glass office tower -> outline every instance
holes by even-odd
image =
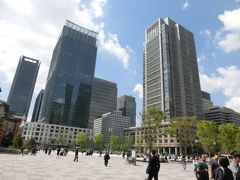
[[[37,77],[40,64],[40,61],[25,56],[21,56],[19,61],[15,75],[13,81],[7,102],[9,105],[9,114],[11,115],[23,117],[27,117],[32,97]]]
[[[155,107],[163,111],[167,117],[182,116],[196,116],[201,119],[203,118],[203,113],[201,101],[201,93],[199,76],[194,37],[193,33],[188,30],[178,23],[175,22],[169,18],[163,19],[159,19],[147,28],[145,32],[144,53],[144,67],[143,88],[144,92],[143,103],[145,112],[150,108]]]
[[[47,122],[47,123],[63,125],[78,127],[87,128],[88,124],[92,81],[94,76],[97,48],[97,33],[79,26],[67,20],[57,43],[54,49],[46,84],[42,107],[41,108],[40,117],[39,121]]]

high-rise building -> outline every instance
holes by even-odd
[[[204,91],[201,91],[202,99],[202,103],[203,111],[204,113],[208,111],[212,106],[213,108],[213,101],[212,103],[210,94]]]
[[[23,117],[27,117],[32,97],[39,68],[40,64],[40,61],[25,56],[21,56],[19,61],[10,91],[7,102],[9,105],[9,114],[11,115]]]
[[[122,112],[122,115],[125,116],[129,117],[131,118],[130,127],[135,127],[136,125],[136,105],[135,98],[131,96],[123,95],[125,96],[118,97],[117,102],[117,109]]]
[[[94,119],[96,119],[102,117],[103,114],[110,112],[115,111],[117,107],[117,84],[112,82],[101,79],[95,77],[93,80],[92,87],[91,101],[89,117],[89,123],[88,128],[91,129],[93,128],[93,123]]]
[[[33,112],[31,120],[31,122],[37,122],[39,117],[40,111],[41,106],[44,93],[44,92],[43,88],[39,93],[36,99]]]
[[[188,30],[178,23],[175,22],[169,18],[163,19],[159,19],[147,28],[145,32],[144,51],[144,59],[143,96],[143,104],[145,113],[150,108],[155,107],[163,111],[167,117],[182,116],[196,116],[201,119],[203,118],[203,112],[202,108],[200,84],[194,37],[193,33]]]
[[[40,115],[40,121],[52,124],[56,124],[75,127],[88,128],[88,123],[91,96],[92,82],[94,76],[96,59],[97,49],[97,33],[77,25],[67,20],[57,43],[54,49],[46,84]]]

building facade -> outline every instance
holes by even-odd
[[[39,93],[36,99],[33,112],[31,120],[31,122],[37,122],[39,117],[40,111],[41,106],[44,93],[44,92],[43,88]]]
[[[130,127],[135,127],[136,125],[136,105],[135,98],[131,96],[123,95],[125,96],[118,97],[117,102],[117,109],[122,112],[122,115],[125,116],[129,117],[131,118]]]
[[[212,107],[204,113],[205,119],[206,120],[211,120],[217,123],[217,125],[228,123],[232,123],[238,126],[240,126],[240,113],[237,112],[231,109],[224,107],[214,106]]]
[[[196,116],[201,119],[203,118],[203,113],[201,99],[201,94],[199,77],[194,38],[194,34],[178,23],[175,22],[169,18],[163,19],[159,19],[147,28],[145,32],[144,50],[143,91],[143,108],[145,112],[150,108],[157,108],[164,112],[167,117],[184,116]]]
[[[131,118],[130,117],[122,116],[122,115],[121,111],[113,111],[115,112],[110,112],[102,115],[102,118],[99,118],[94,120],[94,124],[93,133],[94,135],[101,134],[103,135],[103,141],[105,146],[109,144],[110,137],[113,135],[119,136],[120,138],[120,143],[122,144],[124,141],[124,129],[126,129],[130,127],[130,122]]]
[[[9,105],[9,114],[12,115],[22,117],[27,117],[32,97],[37,77],[40,64],[40,61],[25,56],[21,56],[19,61],[13,81],[8,98],[7,102]]]
[[[208,111],[212,106],[213,108],[213,101],[212,103],[210,94],[204,91],[201,91],[202,97],[202,103],[203,111],[204,113]]]
[[[74,127],[57,125],[44,123],[38,122],[26,122],[24,126],[22,132],[22,137],[26,140],[33,138],[35,139],[37,143],[44,144],[49,144],[53,139],[57,140],[60,136],[63,137],[65,144],[69,144],[73,143],[76,139],[78,133],[82,132],[86,132],[88,136],[88,140],[92,140],[92,130],[83,128],[78,128]]]
[[[158,153],[163,154],[169,154],[182,155],[183,151],[183,149],[177,141],[176,138],[168,134],[163,133],[161,132],[157,132],[156,138],[152,148],[156,150],[157,150]],[[148,150],[148,146],[144,138],[144,127],[131,127],[133,128],[125,129],[124,132],[124,136],[130,136],[133,140],[133,148],[135,148],[138,152],[145,153],[149,153]],[[169,127],[167,123],[164,124],[164,122],[161,126],[161,127],[160,131],[164,131],[164,127],[165,128]]]
[[[91,101],[89,117],[89,123],[88,127],[89,129],[93,129],[93,123],[95,119],[100,118],[101,118],[103,114],[110,112],[115,111],[117,107],[117,84],[112,82],[108,81],[98,78],[95,77],[93,80],[92,87]]]
[[[88,128],[88,123],[91,96],[92,82],[94,77],[97,48],[97,33],[79,26],[67,20],[57,43],[54,49],[47,79],[43,101],[40,113],[40,121],[52,124],[71,126],[75,127]]]

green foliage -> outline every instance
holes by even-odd
[[[21,148],[23,144],[23,139],[21,135],[19,134],[15,134],[13,140],[13,147],[16,148]]]
[[[81,149],[85,149],[87,144],[87,133],[85,132],[81,132],[77,134],[76,140],[76,144],[80,146]]]
[[[12,146],[13,142],[14,134],[13,132],[10,132],[5,135],[4,136],[2,141],[2,145],[4,146],[8,146],[6,147],[11,146]]]
[[[202,146],[203,149],[210,154],[210,153],[214,153],[216,150],[216,144],[218,139],[217,137],[218,133],[218,129],[216,123],[212,121],[207,121],[206,120],[198,122],[196,131],[197,137]]]
[[[160,127],[161,123],[164,119],[165,117],[163,113],[163,112],[156,108],[149,108],[147,112],[143,117],[143,123],[142,125],[144,133],[143,137],[150,151],[151,151],[156,139],[157,139],[158,135],[159,135],[163,132],[162,131]]]
[[[129,151],[131,149],[132,145],[133,141],[132,143],[133,140],[131,136],[126,136],[124,141],[123,150],[125,151]]]
[[[97,150],[101,150],[101,149],[103,145],[103,135],[102,134],[99,134],[95,135],[93,139],[95,146]]]
[[[64,145],[66,142],[64,135],[65,134],[61,134],[58,136],[57,143],[60,145]]]
[[[31,138],[26,141],[25,142],[25,146],[29,151],[32,150],[35,146],[36,148],[36,142],[34,138]]]
[[[112,151],[116,151],[119,150],[119,146],[120,140],[119,136],[113,135],[110,137],[110,146]]]
[[[176,117],[171,119],[169,128],[166,129],[166,133],[167,132],[171,135],[175,136],[177,141],[179,142],[182,147],[187,147],[191,146],[193,149],[194,142],[195,144],[196,135],[196,131],[195,131],[197,124],[198,121],[197,121],[196,117]]]
[[[236,140],[239,132],[239,127],[233,124],[221,124],[218,129],[219,133],[219,138],[221,145],[222,151],[226,153],[230,153],[237,149],[239,144],[236,144]]]
[[[54,138],[52,139],[50,139],[49,144],[53,145],[58,144],[58,139]],[[61,140],[60,139],[60,141],[61,141]]]

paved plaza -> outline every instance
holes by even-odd
[[[147,163],[141,162],[137,162],[137,166],[130,165],[125,162],[120,156],[111,156],[108,167],[104,167],[103,157],[99,157],[96,155],[91,156],[79,155],[79,162],[73,162],[73,158],[74,156],[72,152],[65,157],[60,157],[60,159],[56,159],[56,151],[49,156],[44,154],[43,152],[39,152],[36,156],[30,155],[26,155],[22,156],[20,155],[0,154],[0,180],[143,180],[148,176],[145,174],[146,170]],[[193,165],[189,163],[186,170],[184,171],[180,163],[172,163],[162,163],[159,175],[159,180],[194,180],[195,178],[193,172]]]

